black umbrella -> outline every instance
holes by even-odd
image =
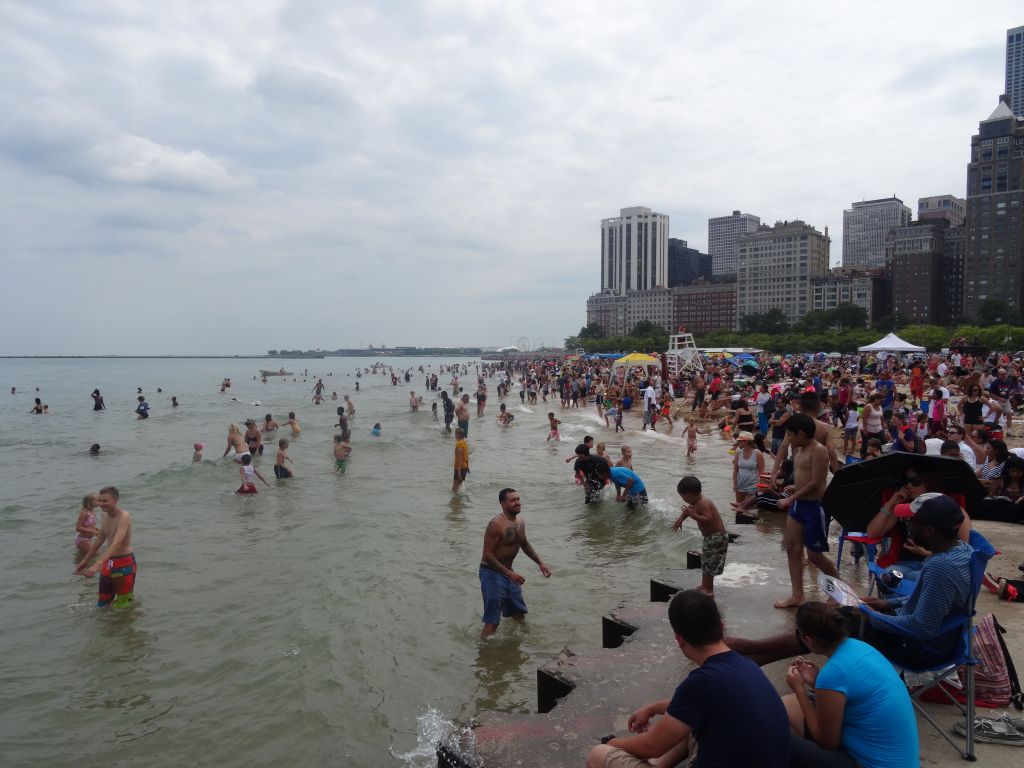
[[[895,451],[880,457],[845,466],[835,473],[822,499],[822,503],[827,513],[850,531],[864,531],[871,520],[877,513],[887,497],[901,486],[908,468],[938,478],[938,487],[928,489],[949,494],[960,494],[964,499],[964,506],[969,515],[979,506],[986,493],[985,488],[966,462],[960,459]]]

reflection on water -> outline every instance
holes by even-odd
[[[702,437],[697,461],[687,461],[678,435],[642,438],[628,418],[627,436],[606,430],[593,411],[562,411],[557,404],[519,409],[513,429],[495,424],[496,396],[470,430],[471,475],[460,493],[451,494],[453,440],[427,410],[408,412],[408,390],[424,392],[422,376],[399,388],[380,376],[362,376],[360,392],[354,390],[356,360],[308,361],[329,389],[354,399],[353,457],[344,477],[334,474],[331,450],[336,404],[310,402],[313,381],[253,380],[259,360],[146,360],[4,361],[10,384],[26,394],[0,400],[0,416],[18,438],[0,447],[5,497],[0,513],[5,549],[0,571],[4,624],[0,639],[0,738],[6,766],[63,767],[86,759],[113,764],[250,766],[287,764],[375,766],[418,763],[424,713],[435,712],[440,720],[466,721],[479,709],[533,711],[537,669],[565,647],[593,647],[600,642],[600,615],[621,602],[645,594],[650,574],[681,566],[699,534],[689,522],[680,535],[669,530],[678,502],[674,487],[682,473],[696,471],[710,497],[727,507],[730,472],[719,436]],[[96,581],[73,577],[75,516],[83,493],[115,483],[135,524],[133,539],[139,562],[135,604],[125,610],[95,610]],[[523,554],[517,562],[529,611],[524,627],[505,620],[494,640],[479,641],[481,598],[477,573],[485,525],[498,512],[497,493],[505,485],[519,489],[531,542],[554,573],[546,580]],[[630,513],[612,500],[587,508],[565,460],[580,436],[590,433],[609,442],[611,456],[628,441],[652,504]],[[222,458],[227,424],[272,413],[280,423],[294,410],[304,430],[290,445],[296,478],[280,483],[272,479],[274,435],[256,464],[272,485],[251,498],[237,497],[238,466]],[[38,385],[55,414],[35,420],[24,414]],[[143,387],[152,406],[151,419],[138,423],[133,415],[136,386]],[[549,409],[564,422],[564,442],[545,442]],[[89,391],[101,387],[109,410],[93,413]],[[205,461],[192,465],[192,443],[205,442]],[[394,360],[395,364],[438,366],[439,360]],[[380,420],[384,438],[371,441],[369,427]],[[217,390],[225,375],[236,385],[224,396]],[[94,441],[104,446],[97,459],[85,454]],[[171,411],[171,392],[183,405]]]

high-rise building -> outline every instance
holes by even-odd
[[[669,216],[654,212],[650,208],[640,206],[621,209],[619,217],[601,220],[601,290],[624,294],[630,291],[651,289],[668,286],[668,244]]]
[[[675,238],[669,238],[668,243],[669,260],[668,265],[668,287],[687,285],[699,279],[710,280],[712,273],[711,255],[702,253],[697,249],[688,247],[687,241]]]
[[[773,226],[762,225],[753,233],[740,237],[737,283],[737,321],[741,322],[745,315],[762,314],[774,309],[781,309],[790,325],[813,309],[812,279],[828,276],[830,243],[827,236],[800,220],[778,222]]]
[[[626,296],[611,292],[602,292],[589,297],[587,303],[587,324],[597,323],[606,337],[622,336],[626,334]]]
[[[949,224],[941,220],[926,220],[893,229],[890,233],[887,244],[887,269],[890,281],[892,313],[901,316],[916,324],[943,324],[960,313],[957,309],[952,312],[944,303],[944,251],[945,231]]]
[[[911,210],[899,199],[895,197],[889,198],[857,202],[853,203],[850,209],[844,210],[843,221],[843,250],[842,263],[844,267],[860,266],[873,267],[885,267],[886,239],[891,229],[909,224],[912,218]]]
[[[630,333],[637,324],[643,321],[650,322],[667,331],[672,331],[672,290],[667,288],[656,288],[651,290],[633,291],[626,294],[626,333]]]
[[[672,312],[673,331],[685,328],[689,333],[704,334],[719,330],[734,330],[736,326],[736,283],[721,283],[711,284],[702,278],[688,285],[673,287]]]
[[[712,261],[712,276],[737,275],[740,237],[755,232],[760,224],[760,217],[734,210],[730,216],[717,217],[708,219],[708,251]]]
[[[1007,30],[1005,80],[1005,92],[1009,97],[1008,104],[1014,115],[1024,117],[1024,26]]]
[[[951,195],[942,195],[918,198],[918,220],[922,222],[933,220],[945,220],[952,226],[962,225],[965,219],[966,211],[966,200]]]
[[[964,283],[964,267],[966,247],[966,227],[962,225],[950,227],[945,233],[943,255],[943,303],[948,309],[949,314],[951,319],[960,319],[963,315]]]
[[[1019,312],[1024,303],[1024,167],[1024,118],[1015,116],[1009,107],[1007,95],[1002,95],[997,107],[988,118],[980,122],[978,133],[971,138],[971,154],[967,177],[966,244],[964,260],[963,314],[976,318],[983,303],[989,300],[1006,302],[1013,312]]]
[[[811,279],[812,299],[811,311],[824,311],[833,310],[842,304],[850,304],[863,308],[866,313],[866,323],[871,324],[888,312],[887,282],[882,268],[852,267],[839,267],[831,269],[826,277]]]

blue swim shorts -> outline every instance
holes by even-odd
[[[503,574],[481,565],[479,572],[484,608],[482,623],[499,625],[501,617],[509,617],[527,613],[527,608],[522,595],[521,587]]]
[[[820,552],[825,552],[829,551],[827,536],[829,518],[819,500],[797,500],[789,507],[788,515],[802,525],[804,534],[804,545],[809,551]]]

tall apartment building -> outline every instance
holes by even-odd
[[[918,221],[939,220],[945,220],[952,226],[963,225],[966,214],[966,200],[951,195],[942,195],[918,198]]]
[[[668,238],[668,287],[687,285],[699,279],[710,280],[712,273],[712,263],[710,255],[701,253],[698,249],[690,248],[685,240],[674,238]]]
[[[672,317],[673,329],[677,330],[682,328],[691,333],[700,335],[718,330],[736,330],[736,283],[709,283],[703,278],[688,285],[673,287],[672,292]]]
[[[991,115],[980,123],[978,132],[971,140],[971,154],[967,177],[966,249],[964,260],[964,283],[963,314],[976,318],[981,304],[987,300],[1004,301],[1016,312],[1024,305],[1024,280],[1022,274],[1024,267],[1024,119],[1013,114],[1005,94]]]
[[[1005,80],[1005,92],[1009,97],[1008,105],[1015,115],[1024,117],[1024,26],[1007,30]]]
[[[940,324],[950,319],[950,309],[944,305],[943,296],[944,246],[944,230],[947,225],[940,221],[920,221],[907,226],[895,228],[890,234],[887,245],[887,269],[890,281],[892,313],[902,315],[915,324]]]
[[[738,269],[739,240],[742,236],[754,233],[760,225],[760,217],[734,210],[730,216],[717,217],[708,219],[708,251],[712,261],[712,276],[735,275]]]
[[[848,267],[840,267],[831,269],[827,277],[811,279],[812,300],[811,311],[822,311],[833,310],[841,304],[852,304],[866,310],[866,321],[869,325],[887,313],[889,304],[885,271],[880,268]]]
[[[800,220],[778,222],[773,226],[762,225],[753,233],[740,237],[737,282],[737,323],[746,315],[764,313],[773,309],[781,309],[790,323],[794,323],[812,309],[812,280],[828,276],[830,243],[827,236]]]
[[[884,267],[886,239],[891,229],[909,224],[912,218],[911,210],[899,199],[895,197],[853,203],[850,209],[844,210],[843,221],[843,250],[842,263],[844,267],[860,266],[871,267]]]
[[[943,304],[947,307],[952,318],[961,318],[964,314],[964,268],[966,248],[966,227],[962,225],[952,226],[945,232],[943,256]]]
[[[626,294],[626,333],[629,333],[640,321],[648,321],[670,332],[672,328],[672,290],[667,288],[656,288],[648,290],[630,292]]]
[[[668,287],[668,244],[669,216],[654,212],[650,208],[640,206],[621,209],[619,217],[601,220],[601,290],[614,292],[623,295],[629,291]]]
[[[626,334],[626,296],[611,292],[602,292],[589,297],[587,303],[587,324],[596,323],[602,330],[606,337],[622,336]]]

